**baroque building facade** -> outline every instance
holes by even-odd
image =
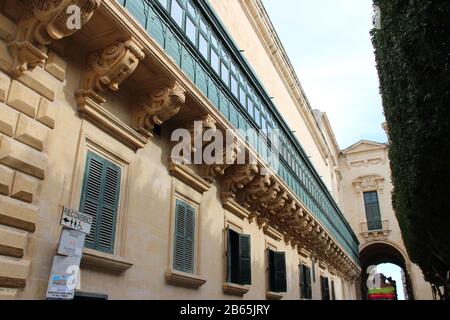
[[[65,206],[93,216],[93,226],[85,241],[75,296],[120,299],[356,299],[360,296],[359,236],[345,218],[345,193],[341,184],[340,153],[329,126],[323,128],[312,110],[260,0],[225,1],[217,0],[91,0],[27,1],[1,0],[0,8],[0,299],[45,299],[52,264],[61,236],[61,213]],[[229,161],[206,164],[180,164],[171,157],[171,135],[177,128],[184,128],[194,137],[199,134],[193,127],[195,120],[214,132],[233,131],[229,152],[220,156]],[[68,28],[67,21],[73,4],[81,11],[79,29]],[[209,146],[205,143],[188,148],[193,155]],[[238,155],[257,160],[241,164],[236,162]],[[281,133],[273,139],[271,132]],[[277,154],[277,165],[271,162]]]

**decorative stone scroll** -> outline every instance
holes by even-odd
[[[151,131],[154,129],[155,125],[160,125],[178,113],[178,112],[185,102],[185,95],[186,91],[177,81],[172,84],[163,84],[152,90],[147,95],[143,96],[138,104],[137,109],[133,115],[133,128],[144,135],[151,135]]]
[[[100,94],[108,90],[118,91],[120,84],[134,72],[138,65],[145,57],[141,47],[133,38],[126,41],[117,41],[102,50],[92,53],[88,57],[88,68],[82,79],[80,90],[77,92],[77,96],[88,97],[100,104],[105,102],[105,98]]]
[[[235,194],[237,191],[242,189],[254,179],[259,173],[259,169],[257,165],[253,164],[238,164],[234,165],[227,170],[223,181],[222,186],[221,196],[222,200],[230,198],[235,198]]]
[[[223,176],[225,174],[225,170],[235,163],[239,153],[243,150],[239,146],[235,139],[230,145],[227,145],[217,152],[216,158],[221,161],[210,165],[205,164],[201,166],[200,170],[202,176],[209,177]]]
[[[50,44],[52,40],[58,40],[69,36],[73,34],[86,24],[90,20],[96,9],[100,6],[101,0],[23,0],[26,12],[18,24],[18,30],[14,41],[9,43],[8,47],[13,57],[13,63],[11,71],[14,76],[18,77],[38,66],[43,67],[48,58],[46,46]],[[80,11],[80,22],[79,26],[71,25],[71,20],[74,13],[70,10],[70,6],[76,6]]]

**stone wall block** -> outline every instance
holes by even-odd
[[[12,107],[21,112],[33,118],[34,118],[40,101],[40,96],[35,92],[21,83],[13,79],[7,100],[7,104]]]
[[[31,203],[35,197],[36,192],[38,185],[38,181],[35,179],[21,173],[16,172],[14,178],[11,194],[11,197],[27,202]]]
[[[16,140],[20,141],[42,152],[47,135],[49,129],[45,126],[38,122],[26,116],[27,115],[20,114],[15,135]]]
[[[45,170],[47,159],[46,155],[32,148],[5,136],[0,136],[0,163],[9,167],[43,180],[45,177]]]
[[[15,110],[5,104],[1,102],[0,103],[0,133],[2,133],[8,136],[12,137],[17,123],[19,113]]]

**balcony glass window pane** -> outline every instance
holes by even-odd
[[[254,115],[254,109],[252,100],[249,98],[247,98],[247,110],[250,116],[253,117]]]
[[[211,43],[214,48],[218,49],[219,47],[218,41],[214,34],[211,34]]]
[[[246,105],[246,93],[242,86],[240,86],[240,94],[239,99],[241,104],[245,109]]]
[[[196,11],[194,7],[189,0],[187,3],[187,9],[189,13],[192,17],[196,17]],[[162,1],[166,1],[168,0],[164,0]]]
[[[203,57],[205,57],[208,61],[208,42],[206,38],[201,34],[200,33],[199,42],[199,50]]]
[[[231,76],[231,90],[233,94],[237,99],[238,96],[238,83],[235,77],[233,76]]]
[[[231,71],[235,74],[236,74],[237,76],[238,72],[236,65],[233,63],[231,63]]]
[[[187,18],[186,21],[186,34],[195,46],[196,44],[196,32],[197,28],[193,21],[189,18]]]
[[[208,32],[208,28],[206,23],[205,23],[203,19],[200,19],[200,28],[203,32],[207,33]]]
[[[219,73],[219,64],[220,62],[219,57],[215,50],[211,49],[211,65],[216,72],[218,75]]]
[[[167,1],[169,0],[159,0],[159,1],[164,8],[167,9]]]
[[[229,72],[228,68],[223,61],[221,64],[221,77],[224,83],[228,86],[229,84]]]
[[[256,123],[258,126],[259,127],[261,128],[261,119],[260,112],[258,108],[255,108],[255,114],[254,118]]]
[[[172,17],[179,26],[182,27],[183,19],[183,9],[178,2],[179,1],[173,0],[172,2],[171,11],[171,15]]]

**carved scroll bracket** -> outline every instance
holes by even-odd
[[[133,38],[126,41],[117,41],[111,45],[99,51],[92,53],[88,56],[88,67],[82,78],[80,90],[76,93],[80,104],[85,98],[89,98],[99,104],[105,103],[105,98],[101,94],[107,90],[118,91],[119,85],[133,73],[139,64],[145,57],[141,47]]]
[[[185,96],[186,90],[177,82],[170,84],[163,84],[152,90],[141,98],[133,115],[133,120],[132,120],[134,129],[144,135],[152,135],[152,131],[156,125],[160,125],[178,113],[178,112],[185,102]]]
[[[90,20],[96,9],[100,6],[101,0],[27,0],[24,1],[26,12],[18,24],[18,30],[15,40],[9,43],[8,47],[13,58],[13,63],[11,71],[14,76],[18,77],[38,66],[43,67],[48,58],[46,46],[50,44],[52,40],[58,40],[70,36],[80,29]],[[78,26],[71,23],[73,13],[69,9],[70,6],[77,6],[80,10],[80,23]]]

